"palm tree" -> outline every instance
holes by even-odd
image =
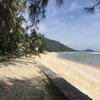
[[[0,42],[0,47],[1,47],[0,51],[4,53],[6,53],[8,48],[9,42],[12,43],[10,40],[11,40],[11,34],[13,35],[12,37],[17,37],[19,33],[18,31],[19,27],[21,30],[21,26],[20,22],[22,19],[19,20],[18,13],[20,12],[18,11],[23,9],[21,3],[22,5],[22,0],[3,0],[1,1],[0,2],[0,38],[2,38]],[[14,40],[13,41],[14,43]]]
[[[24,40],[21,38],[23,38],[24,28],[23,30],[22,24],[23,20],[25,23],[25,20],[23,16],[23,14],[27,9],[28,14],[30,18],[31,24],[30,26],[28,25],[29,28],[35,26],[37,26],[37,24],[44,16],[45,18],[45,13],[47,5],[49,1],[50,0],[0,0],[0,52],[4,53],[8,52],[12,52],[16,50],[17,49],[20,42],[20,40]],[[63,2],[63,0],[55,0],[57,5],[60,6]],[[37,38],[35,37],[36,40],[35,41],[37,41]],[[34,39],[32,40],[34,41]]]

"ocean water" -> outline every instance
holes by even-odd
[[[68,60],[74,61],[79,63],[86,64],[93,66],[99,67],[100,69],[100,52],[60,52],[58,56],[61,58]]]

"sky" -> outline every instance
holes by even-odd
[[[40,24],[39,23],[40,32],[44,34],[47,38],[59,41],[64,44],[68,46],[77,50],[94,49],[92,50],[100,51],[100,11],[99,11],[100,9],[97,9],[95,14],[87,14],[84,10],[83,8],[85,7],[89,7],[93,5],[95,0],[64,0],[64,5],[60,7],[57,7],[55,4],[54,0],[49,0],[49,2],[46,11],[46,19],[42,20]]]

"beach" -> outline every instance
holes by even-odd
[[[57,74],[62,77],[70,83],[81,91],[86,94],[91,98],[94,100],[99,100],[100,96],[99,93],[100,95],[100,70],[99,68],[84,64],[75,62],[73,61],[63,59],[59,57],[59,53],[57,53],[51,52],[53,53],[48,53],[44,55],[45,54],[41,54],[41,58],[37,57],[37,60],[38,64],[42,65],[40,64],[42,64],[49,68],[49,69],[53,71]]]
[[[58,92],[52,85],[47,78],[40,69],[35,60],[36,59],[31,58],[27,58],[24,57],[17,59],[11,59],[10,61],[6,61],[0,62],[0,100],[64,100]]]
[[[94,100],[99,100],[100,96],[99,94],[100,92],[100,69],[97,67],[92,67],[88,65],[79,63],[76,62],[63,59],[58,56],[59,53],[56,53],[52,52],[54,53],[41,54],[41,57],[36,57],[36,59],[31,58],[27,58],[23,57],[16,59],[12,59],[9,61],[0,62],[0,100],[41,100],[64,100],[56,89],[56,88],[52,86],[52,85],[48,79],[40,69],[41,64],[45,66],[63,78],[72,85],[78,89],[82,92],[87,95]]]

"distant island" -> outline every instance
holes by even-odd
[[[58,41],[53,40],[46,38],[44,38],[44,42],[48,51],[55,52],[64,52],[68,51],[71,52],[76,51],[76,50],[69,47],[63,44]]]
[[[80,52],[94,52],[94,50],[90,49],[85,49],[87,50],[83,50]]]

